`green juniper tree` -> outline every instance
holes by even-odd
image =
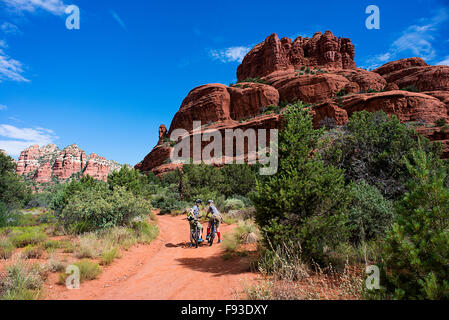
[[[316,151],[319,139],[322,134],[323,130],[314,130],[310,112],[300,102],[287,108],[283,129],[279,135],[279,168],[276,175],[260,179],[257,184],[255,193],[252,199],[256,208],[256,221],[265,235],[265,242],[274,246],[291,241],[301,244],[303,256],[317,262],[328,263],[328,252],[342,240],[346,240],[345,223],[346,219],[344,212],[347,201],[343,171],[332,166],[325,165]]]
[[[444,185],[447,177],[447,172],[443,166],[435,166],[442,161],[435,158],[434,154],[419,150],[412,153],[413,162],[407,160],[406,165],[412,178],[408,186],[408,191],[398,205],[396,211],[396,220],[386,240],[384,251],[384,264],[383,268],[384,290],[388,298],[403,299],[449,299],[449,189]]]

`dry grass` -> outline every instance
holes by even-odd
[[[260,238],[260,234],[258,229],[254,222],[248,220],[246,221],[240,221],[238,225],[234,230],[232,234],[225,234],[223,241],[223,246],[226,252],[235,252],[243,245],[253,243],[257,243]]]
[[[43,249],[39,246],[31,245],[26,246],[21,254],[23,259],[38,259],[42,257],[43,253]]]
[[[364,273],[361,268],[351,267],[347,262],[343,271],[337,271],[330,266],[324,269],[315,264],[311,266],[303,261],[301,257],[301,248],[293,245],[283,245],[275,250],[264,254],[258,264],[258,269],[261,273],[263,278],[258,284],[245,288],[247,298],[251,300],[355,300],[362,299],[363,291],[363,279]]]
[[[4,260],[11,258],[15,249],[15,247],[11,241],[9,240],[7,236],[0,236],[0,259],[6,259]]]
[[[0,279],[0,300],[34,300],[39,299],[42,295],[42,285],[47,276],[46,270],[35,264],[31,265],[25,263],[23,260],[19,259],[9,266],[4,274]]]

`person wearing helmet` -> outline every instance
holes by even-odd
[[[211,216],[209,220],[209,224],[208,224],[206,240],[208,240],[210,235],[210,231],[212,222],[215,220],[216,231],[218,236],[218,243],[222,243],[221,237],[221,233],[219,227],[222,220],[222,217],[218,210],[215,206],[213,200],[209,200],[208,202],[209,206],[206,216],[207,219],[211,213]]]
[[[194,231],[195,227],[198,227],[200,233],[200,237],[198,240],[199,242],[203,242],[202,236],[203,234],[203,228],[200,222],[198,221],[199,217],[199,208],[202,202],[201,200],[197,199],[193,208],[189,211],[188,216],[188,218],[190,226],[190,242],[191,240],[190,247],[194,246],[193,242],[192,233]]]

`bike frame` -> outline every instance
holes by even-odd
[[[215,219],[214,219],[211,224],[209,238],[209,245],[212,246],[215,236],[216,231],[215,228]]]
[[[199,241],[198,243],[199,237],[199,229],[197,225],[196,225],[194,230],[191,232],[192,238],[195,244],[196,248],[198,247]]]

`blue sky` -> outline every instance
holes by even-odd
[[[0,147],[16,158],[18,151],[32,144],[56,143],[60,148],[75,143],[89,153],[93,152],[122,163],[137,164],[157,143],[159,124],[168,125],[190,89],[203,84],[235,82],[237,65],[249,48],[262,41],[270,34],[276,33],[281,37],[311,36],[317,31],[331,30],[336,36],[350,37],[356,47],[356,62],[359,67],[371,68],[392,60],[419,55],[431,64],[449,64],[449,1],[441,0],[403,1],[358,0],[340,1],[199,1],[91,0],[0,0]],[[81,22],[79,30],[68,30],[65,25],[64,6],[74,4],[80,8]],[[368,30],[365,26],[366,15],[365,8],[372,3],[380,8],[380,30]]]

